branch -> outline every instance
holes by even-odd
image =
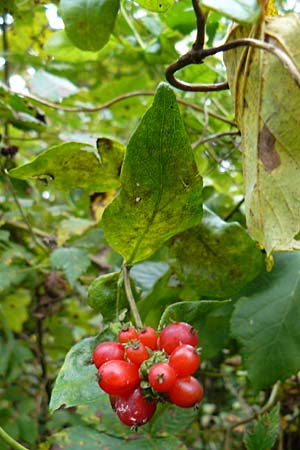
[[[287,53],[275,45],[259,40],[251,38],[243,38],[235,40],[214,48],[203,49],[203,41],[201,37],[205,31],[205,23],[198,4],[197,0],[193,0],[193,4],[197,25],[197,37],[191,49],[185,54],[181,56],[178,60],[167,67],[166,72],[166,78],[169,83],[180,90],[187,91],[196,92],[200,91],[205,92],[219,91],[229,88],[227,81],[210,84],[190,84],[176,78],[174,74],[178,71],[189,65],[198,64],[202,64],[205,58],[216,54],[220,52],[224,52],[241,46],[252,47],[267,51],[278,58],[289,72],[291,76],[300,88],[300,73],[297,67]]]
[[[205,138],[202,138],[202,137],[197,141],[192,144],[192,147],[193,149],[200,145],[201,145],[207,142],[212,141],[219,139],[223,137],[230,136],[239,136],[241,132],[237,131],[228,131],[226,132],[221,132],[213,134]]]
[[[4,431],[4,430],[0,425],[0,438],[9,445],[11,449],[16,450],[28,450],[27,448],[20,444],[14,439]]]
[[[137,327],[137,328],[142,329],[143,325],[138,309],[132,292],[129,275],[129,271],[128,266],[124,265],[122,269],[124,280],[124,285],[126,294],[130,307],[135,323]]]

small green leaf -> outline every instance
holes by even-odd
[[[174,2],[174,0],[137,0],[137,4],[138,3],[143,7],[151,11],[158,12],[165,12]]]
[[[113,30],[119,7],[119,0],[61,0],[60,5],[61,13],[65,26],[65,31],[69,38],[75,46],[83,50],[92,51],[97,51],[103,47],[108,41]]]
[[[230,301],[224,301],[202,300],[203,301],[187,302],[178,302],[172,304],[167,307],[160,320],[159,329],[174,321],[184,321],[190,324],[198,331],[199,337],[199,346],[203,348],[203,355],[205,358],[209,358],[217,354],[225,346],[227,341],[229,338],[229,320],[231,312],[231,308]]]
[[[271,273],[266,273],[248,288],[249,295],[240,299],[237,303],[232,317],[231,326],[232,333],[242,345],[242,352],[244,363],[251,381],[257,390],[270,386],[279,379],[284,380],[293,374],[297,373],[300,369],[300,255],[298,251],[293,253],[284,253],[276,255],[274,268]]]
[[[201,0],[201,6],[209,8],[238,22],[247,23],[251,23],[255,22],[258,18],[260,14],[260,5],[259,1],[255,0],[229,0],[225,1],[221,0]]]
[[[0,261],[0,271],[1,275],[0,280],[0,292],[3,290],[16,285],[22,281],[27,275],[27,271],[24,271],[25,267],[13,264],[9,265],[4,262]]]
[[[196,227],[174,237],[170,245],[171,262],[175,268],[178,277],[184,286],[186,300],[196,300],[200,297],[220,298],[228,298],[241,290],[246,284],[254,279],[261,272],[263,265],[263,258],[261,252],[242,226],[238,223],[227,223],[218,216],[205,208],[202,223]]]
[[[96,312],[100,312],[105,320],[106,321],[111,321],[116,319],[121,309],[126,307],[128,304],[126,298],[125,292],[123,287],[118,285],[120,275],[119,271],[103,275],[95,279],[91,284],[88,291],[88,303]]]
[[[269,414],[263,415],[256,424],[254,428],[253,432],[249,432],[245,435],[244,442],[247,450],[272,450],[279,433],[279,403]]]
[[[165,241],[174,235],[191,227],[200,222],[202,213],[202,181],[197,171],[188,137],[185,130],[172,89],[167,84],[161,84],[158,88],[153,105],[148,111],[129,142],[121,174],[121,182],[122,188],[117,198],[105,209],[102,220],[106,239],[113,249],[125,257],[127,263],[135,263],[145,259],[159,249]]]
[[[27,307],[31,301],[31,297],[30,292],[24,289],[18,289],[11,294],[6,296],[1,300],[3,311],[6,317],[7,322],[9,326],[13,331],[17,332],[21,332],[23,323],[27,320],[28,314]]]
[[[33,93],[38,96],[44,98],[54,101],[60,101],[64,98],[77,93],[80,89],[68,80],[68,79],[54,75],[43,70],[37,70],[30,81],[30,88]]]
[[[94,192],[98,191],[103,192],[114,189],[119,186],[119,174],[124,152],[124,147],[120,142],[105,138],[100,138],[97,142],[98,150],[93,146],[85,143],[71,142],[65,143],[52,147],[38,155],[33,161],[29,163],[11,170],[8,174],[12,177],[22,179],[36,178],[51,183],[60,190],[68,190],[76,188],[82,188]]]
[[[75,281],[86,271],[90,264],[90,260],[88,255],[86,251],[82,249],[67,247],[69,248],[58,248],[54,250],[50,257],[50,261],[53,268],[63,270],[70,285],[74,286]]]
[[[69,407],[79,405],[85,403],[90,403],[95,401],[105,394],[99,387],[97,381],[97,370],[92,362],[92,355],[96,345],[107,337],[105,332],[96,337],[87,338],[73,346],[68,353],[57,377],[51,396],[49,408],[52,413],[61,406]]]
[[[59,247],[69,239],[74,236],[80,236],[86,231],[95,225],[95,222],[90,220],[73,217],[72,218],[63,220],[60,224],[58,228],[57,237],[57,241]]]

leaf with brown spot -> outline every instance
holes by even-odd
[[[300,244],[294,238],[300,229],[300,185],[299,181],[300,169],[300,118],[299,114],[300,98],[300,89],[281,62],[269,52],[247,47],[239,47],[224,54],[229,84],[234,97],[236,116],[242,135],[246,217],[248,229],[252,236],[269,255],[272,251],[300,249]],[[288,53],[300,71],[300,62],[299,44],[300,36],[300,18],[293,13],[284,16],[268,17],[262,24],[252,28],[240,26],[233,29],[229,37],[230,41],[237,38],[250,36],[280,47]]]

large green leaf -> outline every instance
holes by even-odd
[[[21,332],[23,323],[27,320],[28,316],[27,308],[32,298],[30,292],[24,289],[17,289],[12,293],[4,297],[1,301],[2,307],[8,324],[11,329],[16,332]],[[1,276],[3,275],[1,272]]]
[[[293,239],[300,229],[300,185],[298,181],[300,161],[299,147],[300,137],[300,124],[298,111],[300,102],[300,89],[280,60],[268,52],[252,48],[248,49],[236,49],[225,53],[224,58],[226,64],[229,83],[235,100],[236,117],[242,134],[244,166],[245,202],[247,224],[250,233],[269,254],[273,251],[300,248],[299,242]],[[285,16],[271,17],[251,36],[264,40],[273,45],[280,45],[292,58],[295,64],[300,67],[299,41],[300,37],[300,18],[296,15],[290,14]],[[251,33],[248,28],[236,27],[230,35],[229,40],[247,36]]]
[[[137,0],[138,3],[143,7],[151,11],[160,12],[165,12],[174,2],[174,0]]]
[[[92,362],[92,354],[94,349],[99,342],[106,339],[107,335],[104,333],[97,337],[87,338],[75,345],[68,353],[57,377],[52,391],[49,409],[52,412],[62,406],[69,407],[87,403],[93,402],[105,395],[103,391],[99,388],[97,380],[97,370]]]
[[[63,248],[58,248],[53,251],[50,257],[50,261],[52,266],[56,269],[62,269],[64,272],[67,279],[71,286],[74,286],[75,281],[86,271],[90,264],[90,260],[88,255],[86,251],[82,249],[71,247],[66,248],[62,247]]]
[[[255,425],[253,432],[249,432],[245,435],[244,442],[246,446],[247,450],[272,450],[279,433],[279,403],[270,413],[269,413],[262,416]]]
[[[200,297],[227,298],[240,291],[244,286],[258,275],[262,268],[263,260],[262,255],[255,243],[240,224],[223,222],[220,217],[205,208],[202,224],[174,237],[170,245],[170,251],[178,278],[184,283],[185,299],[195,300]]]
[[[65,24],[65,29],[66,33],[74,45],[82,50],[93,51],[97,51],[103,47],[108,41],[113,30],[119,7],[119,0],[61,0],[60,4],[61,14]]]
[[[159,326],[160,329],[169,323],[175,321],[184,321],[190,324],[198,331],[199,339],[199,344],[203,349],[203,356],[206,358],[210,358],[218,353],[226,344],[229,338],[229,320],[231,312],[231,306],[229,301],[204,301],[192,302],[177,302],[167,307],[161,318]]]
[[[69,142],[52,147],[38,155],[33,161],[29,163],[11,170],[8,174],[12,177],[22,179],[29,179],[34,178],[51,183],[60,190],[68,190],[76,188],[83,188],[93,192],[97,191],[102,192],[116,188],[119,184],[119,175],[124,153],[124,145],[112,139],[104,138],[100,138],[97,142],[98,149],[87,143]]]
[[[200,3],[204,6],[230,18],[238,22],[251,23],[255,22],[258,18],[260,13],[260,2],[257,0],[201,0]]]
[[[173,91],[167,84],[161,84],[158,89],[152,107],[148,110],[139,126],[131,138],[126,153],[121,175],[121,182],[122,188],[119,195],[106,209],[103,215],[103,224],[106,238],[109,244],[125,258],[127,263],[134,263],[147,258],[159,248],[170,237],[195,225],[200,222],[202,213],[202,181],[197,171],[188,137],[184,128]]]
[[[132,434],[132,439],[125,439],[113,437],[109,434],[100,433],[96,430],[85,426],[73,426],[53,435],[49,439],[49,443],[52,444],[50,448],[54,450],[77,450],[80,448],[87,450],[103,449],[108,450],[124,450],[124,448],[131,450],[161,450],[162,448],[165,450],[186,450],[186,446],[180,441],[177,438],[169,436],[163,438],[159,437],[153,437],[141,434]]]
[[[242,345],[242,352],[245,366],[248,371],[249,377],[256,389],[263,388],[270,385],[279,379],[283,380],[300,370],[300,253],[282,253],[275,257],[275,266],[272,272],[264,274],[252,287],[248,289],[249,294],[238,301],[233,314],[231,325],[232,333]]]

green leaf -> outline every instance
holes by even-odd
[[[260,5],[259,1],[255,0],[227,0],[226,2],[222,0],[201,0],[200,5],[209,8],[238,22],[248,23],[252,23],[256,21],[260,14]]]
[[[6,120],[19,129],[26,130],[44,131],[46,122],[45,120],[45,116],[31,104],[28,100],[24,99],[17,94],[15,94],[8,92],[2,87],[0,85],[0,119]]]
[[[97,51],[103,47],[108,41],[113,30],[119,7],[119,0],[61,0],[60,5],[61,14],[65,25],[65,31],[69,38],[75,46],[83,50],[92,51]]]
[[[229,336],[229,319],[231,311],[231,306],[229,301],[224,301],[202,300],[204,301],[192,302],[178,302],[168,306],[162,316],[158,328],[160,329],[169,323],[176,321],[184,321],[190,324],[198,331],[199,339],[199,346],[203,348],[203,353],[204,358],[210,358],[218,353],[225,346]]]
[[[95,401],[105,395],[103,391],[99,388],[97,380],[97,370],[92,362],[92,354],[95,347],[100,341],[99,337],[87,338],[73,346],[68,353],[57,377],[52,392],[49,406],[50,412],[53,412],[61,406],[68,407],[79,405],[85,403],[90,403]]]
[[[50,258],[50,262],[53,268],[63,270],[69,283],[73,287],[76,280],[86,271],[90,264],[90,260],[88,255],[85,250],[76,248],[69,247],[67,248],[58,248],[52,252]]]
[[[114,140],[105,138],[100,138],[97,142],[98,150],[93,146],[85,143],[69,142],[52,147],[38,155],[33,161],[29,163],[11,170],[8,174],[12,177],[22,179],[36,178],[42,181],[50,182],[57,188],[61,190],[68,190],[76,188],[83,188],[93,192],[97,191],[102,192],[114,189],[119,186],[119,174],[124,152],[124,146],[120,143]]]
[[[254,279],[261,272],[263,265],[263,258],[261,252],[242,226],[238,223],[227,223],[218,216],[205,208],[202,223],[196,227],[174,237],[170,245],[170,254],[178,277],[184,285],[185,298],[189,300],[196,300],[200,297],[221,298],[228,298],[241,290],[246,284]]]
[[[165,12],[174,2],[174,0],[137,0],[137,4],[138,3],[143,7],[151,11],[160,12]]]
[[[248,288],[249,294],[238,301],[233,314],[231,324],[232,333],[242,345],[242,352],[244,363],[253,386],[258,390],[274,383],[279,379],[283,380],[300,370],[300,253],[284,253],[276,255],[274,270],[270,273],[266,273],[258,279],[254,286]]]
[[[255,426],[253,432],[249,432],[245,435],[244,442],[247,450],[272,450],[278,436],[279,432],[279,403],[269,414],[263,415],[258,421]]]
[[[22,266],[11,264],[13,265],[9,265],[4,262],[0,261],[0,271],[1,275],[0,280],[0,292],[3,290],[16,285],[22,281],[27,275],[27,273]]]
[[[152,437],[141,434],[132,434],[132,439],[124,439],[114,437],[108,434],[100,433],[96,430],[88,427],[80,426],[73,426],[51,436],[48,440],[54,450],[78,450],[79,446],[87,450],[103,449],[108,450],[124,450],[124,448],[131,450],[161,450],[162,448],[165,450],[187,450],[184,444],[176,438],[168,436],[164,438],[158,437],[150,438]]]
[[[169,265],[167,263],[163,262],[145,261],[145,262],[134,265],[130,272],[131,276],[136,282],[143,290],[143,296],[147,295],[153,288],[156,282],[167,273],[169,269]]]
[[[54,101],[60,101],[64,98],[77,93],[80,89],[68,80],[68,79],[54,75],[43,70],[37,70],[34,75],[30,81],[30,88],[33,93],[39,97],[48,99]]]
[[[69,239],[74,236],[81,236],[86,231],[92,227],[95,226],[95,222],[87,219],[83,219],[74,217],[69,218],[71,219],[66,219],[61,222],[58,228],[57,237],[57,242],[59,247]]]
[[[128,304],[123,286],[118,286],[120,275],[119,271],[103,275],[95,279],[91,284],[88,291],[88,303],[96,312],[100,312],[105,320],[106,321],[111,321],[116,319],[122,308],[125,308]]]
[[[7,322],[9,326],[13,331],[17,332],[21,332],[23,323],[27,320],[28,314],[27,307],[31,301],[31,297],[30,292],[24,289],[18,289],[11,294],[6,296],[1,300],[3,311],[6,317]]]
[[[300,230],[300,185],[298,181],[300,161],[299,151],[300,133],[300,124],[298,112],[300,101],[300,89],[280,60],[269,52],[251,48],[231,51],[224,54],[230,88],[234,96],[236,116],[242,136],[243,167],[245,192],[245,207],[248,231],[269,254],[275,251],[282,251],[300,248],[300,243],[294,238]],[[292,59],[295,65],[300,66],[300,59],[298,43],[300,38],[300,17],[294,13],[286,15],[268,18],[252,37],[268,41],[270,45],[280,46]],[[240,26],[233,29],[228,40],[249,36],[250,29]]]
[[[202,181],[197,171],[189,141],[178,108],[175,96],[171,88],[165,84],[161,84],[158,88],[152,107],[148,110],[139,126],[131,138],[126,153],[121,175],[121,182],[122,188],[117,198],[106,208],[102,219],[106,239],[113,249],[125,257],[127,263],[135,263],[145,259],[155,252],[170,237],[195,225],[200,222],[202,211]]]

